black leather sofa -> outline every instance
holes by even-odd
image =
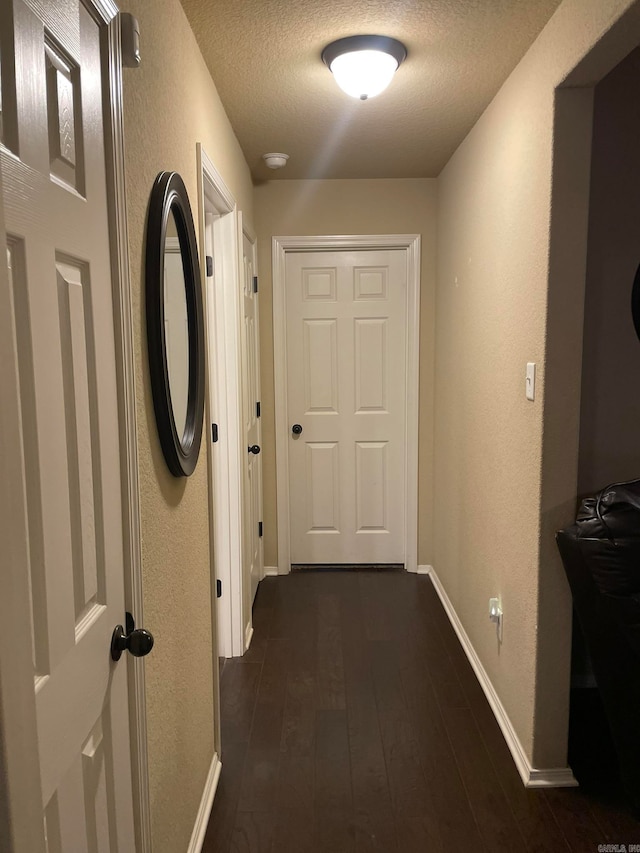
[[[593,670],[608,721],[619,764],[621,779],[636,816],[640,817],[640,479],[610,486],[594,497],[583,501],[574,525],[557,533],[557,542],[574,599],[574,606],[591,660]]]

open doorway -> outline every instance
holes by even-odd
[[[593,90],[593,125],[589,200],[578,469],[578,496],[594,495],[609,484],[640,477],[640,444],[637,437],[640,424],[640,348],[631,317],[631,288],[640,258],[640,161],[637,145],[640,129],[640,115],[636,107],[640,93],[640,48],[636,48],[599,82]],[[617,764],[605,714],[580,631],[574,629],[572,659],[572,686],[570,703],[569,758],[582,785],[596,787],[599,780],[616,778]]]
[[[637,109],[640,93],[640,48],[636,48],[594,88],[592,153],[587,256],[578,473],[578,495],[591,494],[610,483],[640,476],[640,443],[637,438],[640,422],[640,394],[637,387],[640,374],[640,346],[634,330],[631,314],[631,288],[640,257],[640,160],[637,141],[640,136],[640,114]]]
[[[631,316],[631,287],[640,256],[638,227],[640,176],[636,143],[640,122],[634,110],[640,85],[640,50],[631,48],[630,29],[621,23],[606,35],[556,92],[547,350],[547,381],[545,405],[545,463],[543,467],[543,505],[548,525],[565,526],[576,513],[578,499],[598,492],[610,483],[640,476],[640,448],[636,439],[640,417],[640,395],[637,390],[640,373],[640,345],[636,339]],[[611,766],[616,764],[610,748],[602,749],[610,734],[587,659],[581,632],[574,629],[569,730],[569,761],[581,785],[607,780],[607,796],[614,794]],[[559,481],[551,470],[553,455],[575,482],[573,493],[562,505],[550,496]],[[541,577],[541,636],[545,636],[545,597],[550,592]],[[564,446],[556,441],[563,434]]]

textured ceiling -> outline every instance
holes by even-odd
[[[320,0],[181,0],[251,170],[255,179],[402,177],[435,177],[556,9],[559,0]],[[341,93],[319,55],[326,44],[344,36],[367,33],[384,34],[403,41],[409,54],[387,91],[363,103]],[[286,168],[273,172],[262,163],[261,154],[274,151],[290,154]]]

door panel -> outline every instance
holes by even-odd
[[[388,442],[356,442],[356,528],[357,532],[372,531],[390,533],[387,523],[389,512],[389,495],[388,491],[389,483],[387,460]]]
[[[403,563],[405,550],[405,485],[407,268],[404,250],[287,252],[285,266],[288,424],[300,423],[303,433],[289,435],[289,474],[291,557],[292,564],[355,563]]]
[[[307,501],[308,511],[307,528],[310,533],[323,532],[339,533],[340,508],[339,447],[336,442],[306,442],[306,480],[308,492]]]
[[[103,69],[105,65],[100,25],[78,0],[58,5],[12,0],[2,8],[2,51],[13,43],[16,58],[15,77],[3,77],[3,145],[0,151],[8,248],[9,282],[13,296],[17,370],[21,402],[23,472],[26,492],[32,623],[34,680],[44,828],[49,851],[131,851],[134,845],[126,663],[112,664],[109,653],[112,628],[124,620],[124,557],[116,359],[104,139]]]
[[[387,368],[389,357],[387,350],[387,331],[388,321],[385,317],[377,319],[355,319],[355,413],[374,412],[387,413]]]
[[[328,320],[304,320],[304,371],[305,415],[320,412],[338,413],[337,331],[337,321],[332,319]]]
[[[242,294],[243,304],[242,353],[243,417],[246,447],[262,446],[261,422],[258,407],[260,400],[259,331],[258,291],[254,288],[255,264],[255,246],[244,233],[243,238]],[[248,590],[250,611],[263,571],[263,547],[261,535],[262,517],[262,454],[247,453],[244,489],[245,573]]]

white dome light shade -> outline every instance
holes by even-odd
[[[348,95],[365,100],[379,94],[388,87],[398,66],[397,62],[391,55],[375,50],[363,50],[342,54],[332,61],[330,68],[339,87]]]
[[[406,49],[398,40],[384,36],[353,36],[333,42],[323,50],[322,59],[332,72],[340,88],[350,96],[364,100],[379,94],[388,87],[398,66],[406,56]]]

